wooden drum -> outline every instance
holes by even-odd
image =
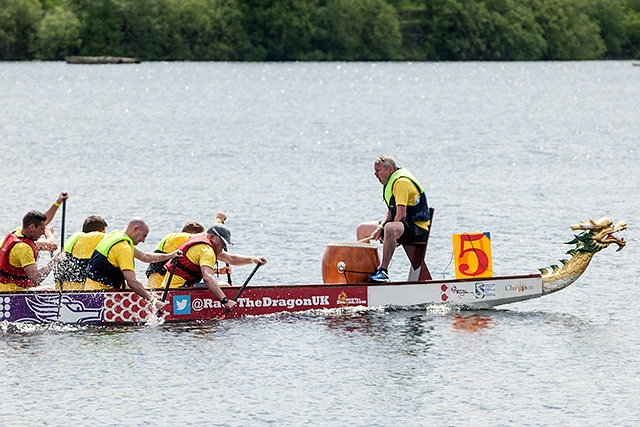
[[[323,257],[322,266],[323,283],[328,284],[336,284],[363,283],[368,281],[368,277],[374,274],[380,263],[376,245],[365,243],[347,243],[333,242],[328,244]]]

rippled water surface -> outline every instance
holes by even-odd
[[[357,223],[384,215],[380,186],[373,174],[372,162],[379,154],[390,153],[420,179],[436,212],[427,258],[434,277],[453,278],[451,233],[490,231],[495,275],[528,274],[565,258],[574,222],[604,216],[628,220],[627,247],[619,253],[610,247],[598,254],[580,281],[560,293],[494,310],[471,312],[434,307],[406,310],[379,309],[315,312],[215,321],[200,324],[121,327],[34,326],[0,323],[1,425],[136,425],[260,425],[457,426],[637,425],[640,421],[640,349],[638,257],[640,70],[629,62],[553,63],[242,63],[144,63],[135,65],[84,66],[55,63],[0,63],[0,115],[3,199],[0,222],[3,234],[18,225],[26,210],[46,210],[61,189],[70,192],[65,221],[67,236],[79,229],[86,215],[101,214],[113,229],[121,228],[132,216],[144,216],[152,229],[142,249],[151,251],[165,234],[178,230],[188,219],[210,224],[218,210],[227,212],[237,253],[266,256],[270,262],[253,277],[252,284],[320,283],[321,259],[328,241],[354,241]],[[409,265],[400,251],[390,267],[391,278],[404,279]],[[234,268],[236,281],[248,276],[251,267]],[[53,222],[60,233],[60,214]]]

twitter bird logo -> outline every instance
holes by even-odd
[[[182,296],[173,296],[173,315],[180,315],[191,314],[191,295],[184,295]]]

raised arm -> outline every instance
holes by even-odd
[[[53,219],[58,209],[62,204],[65,201],[69,198],[69,194],[66,192],[61,192],[57,199],[51,206],[44,214],[47,217],[46,224],[49,224]]]
[[[57,240],[53,234],[53,229],[50,224],[45,226],[44,236],[39,239],[35,242],[39,250],[49,251],[52,252],[58,249]]]

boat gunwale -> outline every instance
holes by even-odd
[[[253,285],[248,287],[250,289],[263,289],[309,287],[312,288],[360,287],[364,286],[369,287],[417,285],[458,283],[467,282],[488,282],[496,280],[506,280],[536,278],[542,278],[538,272],[530,274],[503,276],[499,276],[476,278],[452,279],[421,281],[381,282],[338,283],[312,284],[299,284]],[[115,289],[90,290],[70,289],[54,290],[56,289],[28,289],[21,291],[0,291],[0,295],[10,294],[15,295],[38,294],[55,294],[97,293],[130,293],[135,291],[129,289]],[[204,291],[209,289],[205,287],[192,287],[172,288],[168,289],[170,293],[177,292]],[[222,287],[222,291],[229,290],[237,290],[241,286]],[[156,288],[150,289],[146,289],[153,292],[159,292],[165,290],[162,288]]]

